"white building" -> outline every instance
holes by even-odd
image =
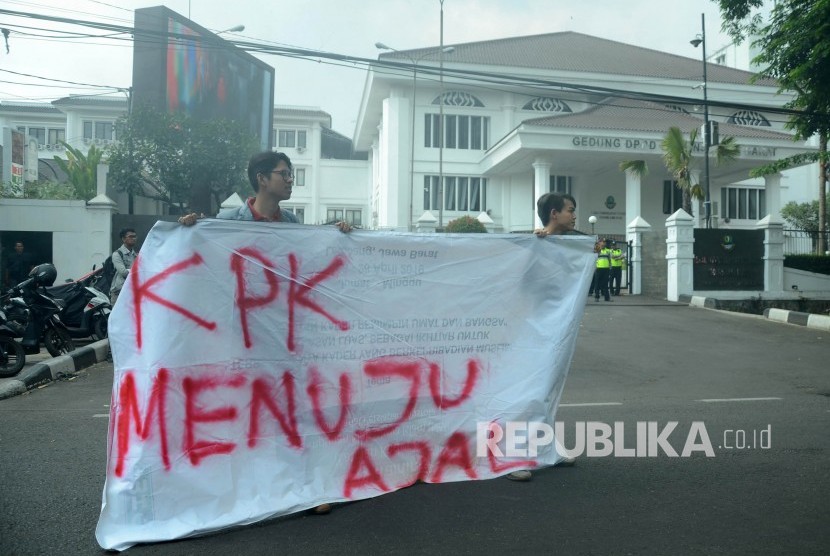
[[[365,226],[369,213],[370,184],[365,156],[355,155],[350,140],[331,129],[331,116],[317,107],[277,106],[274,110],[274,132],[275,148],[288,154],[294,164],[296,176],[292,199],[282,205],[295,212],[302,222],[312,224],[345,219],[358,226]],[[107,185],[105,195],[90,202],[0,198],[0,246],[9,250],[21,238],[41,262],[53,262],[59,270],[59,281],[84,274],[95,264],[99,264],[113,251],[114,235],[110,223],[112,213],[129,214],[128,196]],[[69,96],[47,103],[0,101],[0,130],[7,128],[23,131],[26,136],[28,177],[30,181],[44,180],[65,181],[65,177],[53,157],[67,158],[61,140],[85,152],[92,144],[103,148],[118,139],[117,119],[127,110],[127,99],[116,97]],[[165,217],[170,211],[163,203],[147,198],[135,196],[132,214]]]
[[[626,234],[626,225],[638,217],[658,226],[681,205],[679,195],[662,161],[661,141],[671,125],[688,132],[702,125],[702,61],[572,32],[564,32],[453,45],[441,53],[439,47],[382,53],[379,57],[382,67],[369,69],[354,137],[355,149],[370,151],[373,225],[381,229],[413,230],[426,210],[444,224],[460,215],[488,213],[496,231],[520,231],[535,228],[535,200],[546,191],[565,191],[577,198],[578,228],[589,232],[588,216],[597,215],[596,234]],[[707,81],[711,120],[719,123],[720,137],[734,136],[742,147],[739,159],[719,168],[712,161],[709,180],[715,226],[748,229],[767,214],[780,219],[780,175],[746,183],[750,169],[812,148],[794,142],[784,127],[786,117],[776,112],[790,97],[777,93],[777,83],[764,79],[750,85],[750,72],[709,64]],[[620,162],[644,159],[651,171],[642,179],[619,171]],[[694,216],[698,226],[704,224],[701,203],[696,203]],[[440,149],[439,132],[441,111],[444,116],[444,143]],[[439,193],[439,176],[443,176],[443,205]],[[703,172],[703,158],[699,155],[699,172]],[[792,183],[790,189],[811,186]]]

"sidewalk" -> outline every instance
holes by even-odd
[[[71,374],[107,359],[109,355],[109,342],[107,338],[76,349],[67,355],[51,358],[48,353],[27,356],[27,362],[31,360],[36,361],[34,365],[27,366],[15,377],[0,379],[0,400],[18,395],[38,386]]]

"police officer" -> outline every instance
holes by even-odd
[[[620,294],[622,271],[624,256],[622,250],[617,245],[616,241],[611,241],[611,265],[609,287],[612,295],[619,296]]]
[[[604,246],[599,252],[596,265],[595,301],[599,301],[600,292],[602,293],[606,302],[611,301],[609,291],[609,277],[611,266],[611,258],[612,252],[610,239],[604,239]]]

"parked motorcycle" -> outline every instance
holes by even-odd
[[[52,297],[45,289],[53,284],[58,273],[53,265],[47,263],[33,267],[28,279],[9,290],[2,300],[2,307],[9,322],[13,323],[16,328],[24,330],[21,343],[26,354],[34,354],[39,353],[41,341],[52,357],[68,353],[74,350],[74,344],[66,327],[59,316],[65,305],[63,301]]]
[[[76,281],[46,288],[47,293],[65,303],[65,307],[60,313],[60,318],[72,338],[82,338],[93,337],[96,341],[107,337],[108,318],[111,311],[111,305],[108,296],[89,284],[88,275]]]
[[[9,323],[4,311],[0,308],[0,377],[10,377],[15,375],[21,371],[25,364],[25,351],[21,344],[16,341],[15,338],[22,335],[23,330],[14,326],[14,323]]]

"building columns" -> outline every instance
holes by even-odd
[[[641,215],[641,192],[642,188],[640,175],[630,170],[625,170],[625,176],[626,180],[625,185],[625,210],[626,208],[625,222],[628,223],[629,228],[635,219]]]
[[[539,159],[532,163],[534,170],[534,187],[533,208],[534,216],[533,220],[534,224],[534,228],[539,228],[543,227],[536,211],[536,201],[544,194],[550,191],[550,174],[552,163]]]
[[[776,222],[780,221],[780,188],[781,174],[777,173],[764,176],[765,187],[766,211],[766,215],[771,216],[772,220]]]

